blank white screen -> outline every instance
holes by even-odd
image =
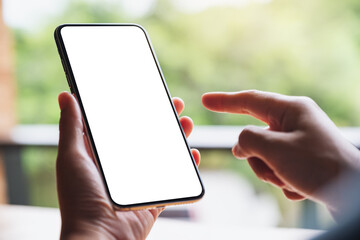
[[[142,29],[136,26],[68,26],[61,29],[61,34],[87,118],[107,184],[113,201],[121,205],[125,205],[199,196],[202,192],[202,187],[168,97],[145,35]]]

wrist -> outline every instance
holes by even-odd
[[[360,189],[360,172],[353,169],[348,169],[340,174],[337,178],[322,189],[316,194],[316,198],[326,204],[329,211],[333,217],[336,221],[343,220],[348,217],[357,206],[356,206],[360,200],[360,195],[357,190]]]

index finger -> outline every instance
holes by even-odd
[[[205,107],[211,111],[220,112],[243,114],[250,115],[259,119],[269,124],[273,121],[281,120],[287,109],[289,104],[290,97],[284,95],[273,93],[254,90],[246,90],[248,91],[232,92],[215,92],[205,93],[202,97],[202,102]]]

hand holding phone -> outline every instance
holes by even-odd
[[[155,209],[136,211],[124,211],[116,212],[113,207],[112,203],[108,197],[103,182],[102,178],[95,164],[95,160],[87,147],[87,143],[80,109],[75,99],[71,94],[64,92],[59,95],[59,103],[61,108],[59,148],[56,168],[57,174],[57,183],[58,193],[62,222],[61,239],[70,239],[74,236],[89,239],[145,239],[158,215],[163,209]],[[180,118],[185,134],[190,135],[192,128],[192,121],[187,117]],[[174,104],[179,115],[183,108],[183,104],[181,100],[174,98]],[[193,149],[192,153],[196,162],[199,163],[200,159],[199,151]],[[172,156],[166,156],[170,159]]]
[[[193,202],[199,200],[204,195],[204,189],[194,160],[182,129],[164,79],[148,38],[143,28],[137,25],[123,25],[119,24],[111,25],[103,24],[79,25],[60,25],[55,32],[55,37],[69,85],[79,104],[91,151],[101,174],[108,195],[116,208],[123,210],[129,210],[159,207],[176,204]]]

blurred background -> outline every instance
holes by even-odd
[[[2,202],[50,207],[57,207],[55,171],[57,127],[59,116],[57,95],[68,88],[52,34],[57,25],[64,23],[139,23],[147,30],[158,58],[171,94],[182,98],[186,105],[184,115],[190,116],[199,128],[194,131],[194,140],[190,139],[190,145],[200,148],[202,155],[200,170],[207,190],[206,197],[197,204],[169,209],[163,216],[179,218],[211,224],[229,223],[241,225],[322,228],[329,228],[333,223],[325,208],[308,201],[296,202],[288,201],[279,190],[258,180],[245,161],[236,160],[231,154],[230,147],[217,144],[210,146],[201,142],[201,125],[215,131],[220,124],[228,126],[227,130],[234,131],[247,124],[264,125],[251,117],[211,113],[201,106],[201,95],[208,91],[237,91],[247,89],[257,89],[291,95],[305,95],[313,98],[339,127],[344,127],[351,132],[360,124],[360,2],[355,0],[330,1],[322,0],[203,0],[199,1],[183,0],[105,0],[38,0],[34,1],[18,0],[2,0],[1,7],[2,16],[0,30],[0,120],[2,161],[0,165],[0,189],[3,193]],[[38,135],[50,135],[47,140],[36,141]],[[237,131],[230,141],[236,143]]]

